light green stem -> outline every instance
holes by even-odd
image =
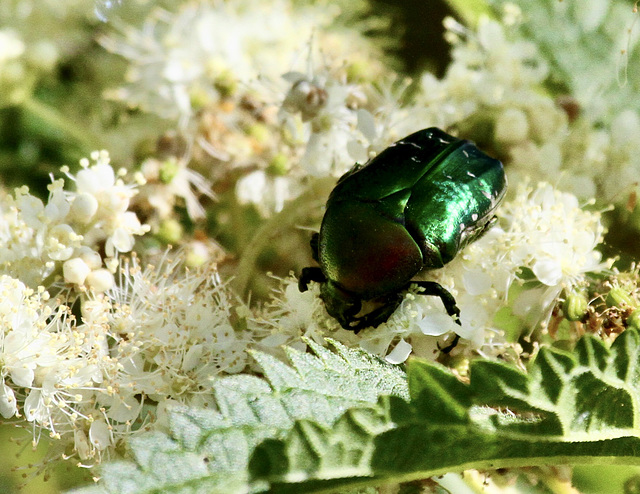
[[[21,102],[21,107],[43,121],[45,123],[60,132],[74,139],[78,145],[82,147],[84,152],[88,153],[93,150],[101,149],[99,138],[86,128],[80,127],[66,117],[54,108],[41,102],[37,98],[30,97]]]
[[[309,218],[311,210],[324,202],[331,188],[335,183],[336,179],[332,177],[315,180],[307,191],[299,197],[284,206],[282,210],[267,221],[257,230],[252,240],[243,251],[233,283],[238,293],[243,297],[247,295],[257,259],[269,244],[271,239],[305,219]]]

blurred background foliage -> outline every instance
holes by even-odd
[[[78,32],[72,50],[61,54],[57,64],[35,82],[32,95],[24,98],[17,96],[14,102],[0,106],[0,171],[5,186],[9,188],[26,184],[44,197],[49,173],[56,173],[61,165],[74,165],[80,157],[95,149],[108,147],[114,162],[130,166],[156,144],[139,138],[145,136],[145,127],[150,141],[154,140],[160,127],[168,125],[153,116],[133,108],[123,113],[120,103],[106,100],[100,97],[101,92],[122,82],[126,66],[124,59],[103,49],[95,40],[108,25],[94,16],[87,15],[83,19],[85,38]],[[439,76],[443,74],[449,60],[449,47],[443,37],[442,18],[453,13],[444,0],[370,0],[360,11],[354,13],[344,8],[345,14],[363,21],[372,16],[381,17],[389,21],[383,28],[372,27],[366,30],[368,35],[383,45],[388,57],[386,61],[393,70],[409,75],[416,75],[428,69]],[[125,1],[118,9],[118,15],[132,22],[136,20],[137,10]],[[0,24],[11,25],[13,11],[0,7]],[[91,0],[78,4],[78,9],[92,7]],[[135,142],[122,142],[127,135],[136,136]],[[113,139],[117,140],[117,146],[111,146]],[[128,126],[133,132],[126,132]]]

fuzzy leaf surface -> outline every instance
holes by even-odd
[[[486,469],[544,465],[598,463],[640,465],[640,335],[629,328],[608,348],[599,340],[589,335],[581,339],[572,353],[547,348],[541,351],[526,373],[499,361],[478,360],[471,362],[469,383],[460,381],[449,370],[437,364],[418,360],[409,361],[407,376],[409,401],[400,376],[391,371],[381,380],[369,375],[373,389],[387,390],[377,395],[361,384],[352,404],[332,385],[319,379],[323,374],[349,390],[375,367],[387,373],[386,365],[374,359],[368,363],[355,351],[339,347],[336,353],[316,348],[317,356],[294,354],[291,367],[264,355],[258,357],[271,385],[255,378],[252,399],[241,400],[244,390],[224,391],[229,408],[220,407],[221,412],[184,410],[174,412],[170,437],[155,432],[132,442],[134,461],[107,465],[101,487],[112,485],[102,492],[114,492],[114,477],[119,476],[118,492],[197,492],[262,492],[285,493],[321,492],[409,481],[472,468]],[[294,390],[300,397],[300,407],[280,396]],[[334,403],[344,408],[332,415],[328,410]],[[122,490],[137,478],[137,490]],[[142,445],[158,453],[141,454]],[[237,418],[229,416],[237,410],[241,412]],[[319,411],[312,410],[317,399]]]
[[[218,410],[177,407],[169,411],[169,433],[151,432],[130,439],[129,447],[132,460],[107,463],[102,469],[102,481],[95,486],[74,491],[78,493],[225,493],[261,491],[260,481],[249,487],[248,464],[252,453],[259,443],[284,437],[291,429],[302,428],[307,431],[331,429],[342,416],[350,410],[359,407],[376,409],[379,396],[393,395],[402,400],[409,400],[405,371],[361,350],[350,349],[334,341],[332,351],[308,341],[314,355],[287,349],[290,366],[265,353],[254,352],[253,356],[264,372],[264,378],[246,375],[226,377],[214,382],[214,396]],[[320,431],[315,437],[320,439],[324,436]]]

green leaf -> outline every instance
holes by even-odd
[[[483,360],[472,361],[469,385],[460,382],[448,371],[432,363],[411,360],[408,367],[408,380],[412,399],[410,403],[389,399],[386,405],[392,424],[381,415],[380,433],[356,434],[359,429],[351,424],[351,447],[367,453],[368,462],[363,462],[364,455],[332,470],[318,465],[329,464],[338,457],[336,449],[321,448],[305,451],[294,447],[303,441],[304,430],[294,428],[286,439],[271,442],[269,448],[272,453],[278,451],[279,470],[266,477],[273,492],[314,492],[331,488],[373,485],[407,481],[472,468],[495,468],[546,465],[561,463],[603,463],[640,464],[640,444],[636,419],[640,395],[638,373],[640,353],[638,332],[630,330],[619,337],[610,350],[595,337],[587,336],[581,340],[572,354],[551,349],[542,349],[527,373],[503,363]],[[334,428],[323,437],[323,444],[332,444],[346,434]],[[299,456],[315,458],[312,465],[305,465]],[[255,478],[265,479],[265,472],[253,471]],[[265,453],[261,445],[253,457]],[[348,478],[340,471],[350,471]],[[283,456],[288,459],[286,468]]]
[[[358,406],[375,407],[379,396],[394,395],[403,400],[409,397],[405,372],[360,349],[349,349],[333,341],[334,352],[308,341],[315,355],[301,353],[289,348],[286,353],[292,365],[287,365],[272,356],[258,352],[252,354],[264,371],[265,379],[246,375],[223,378],[214,383],[214,395],[218,411],[178,407],[169,411],[170,429],[168,434],[156,431],[132,438],[129,444],[132,462],[112,462],[103,467],[101,485],[75,492],[137,493],[164,492],[194,492],[223,493],[246,492],[249,488],[248,466],[251,455],[258,444],[269,445],[271,440],[283,437],[288,431],[300,429],[303,440],[296,447],[301,451],[325,450],[322,445],[323,431],[338,427],[336,421],[356,412]],[[267,472],[279,470],[277,453],[264,464],[254,463],[252,467]],[[360,453],[349,452],[348,440],[343,454],[349,458]],[[257,480],[251,486],[251,490],[260,491],[261,482]],[[310,455],[300,455],[301,460],[313,462]],[[366,424],[367,420],[361,417],[358,422]]]
[[[414,360],[411,365],[408,377],[411,396],[413,405],[422,412],[427,411],[434,421],[443,420],[447,423],[458,421],[466,424],[468,417],[468,410],[472,403],[471,398],[466,385],[461,382],[444,367],[436,366],[426,361]]]
[[[628,329],[609,347],[591,335],[581,339],[572,353],[544,347],[526,372],[501,362],[478,360],[471,362],[469,383],[461,381],[439,364],[416,360],[408,362],[409,402],[402,372],[359,350],[349,350],[338,345],[335,353],[312,345],[317,356],[289,352],[291,367],[265,354],[255,354],[265,371],[267,382],[247,376],[220,380],[215,389],[221,412],[183,409],[173,411],[170,435],[153,433],[131,440],[133,461],[107,464],[100,487],[84,492],[252,492],[297,493],[362,488],[410,481],[467,469],[487,469],[564,464],[598,464],[640,465],[640,337],[636,329]],[[336,415],[330,412],[332,405],[340,409]],[[387,390],[396,390],[393,396],[385,396]]]
[[[485,405],[508,408],[510,415],[509,423],[501,426],[504,430],[526,434],[562,436],[562,440],[609,439],[618,435],[623,436],[638,427],[638,399],[640,382],[638,372],[639,341],[637,331],[625,331],[608,350],[600,340],[587,335],[579,341],[573,355],[546,348],[541,350],[528,375],[494,362],[476,361],[471,366],[471,385],[478,395],[483,394]],[[500,419],[496,414],[494,422]],[[506,368],[499,371],[496,367]],[[522,420],[513,420],[519,416]]]

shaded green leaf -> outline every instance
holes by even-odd
[[[407,363],[408,390],[402,387],[403,372],[361,352],[336,345],[336,352],[315,348],[316,356],[290,351],[291,367],[263,354],[256,355],[264,369],[267,381],[242,376],[218,382],[215,389],[221,412],[181,409],[171,412],[171,434],[151,433],[131,441],[133,463],[119,462],[105,466],[103,484],[83,492],[253,492],[296,493],[361,488],[409,481],[472,468],[485,469],[544,465],[598,463],[640,465],[639,411],[640,387],[640,338],[637,331],[629,328],[609,348],[592,336],[583,337],[572,353],[546,348],[541,350],[526,372],[500,362],[481,360],[471,362],[469,384],[461,381],[439,364],[416,360]],[[387,390],[401,390],[387,397]]]

